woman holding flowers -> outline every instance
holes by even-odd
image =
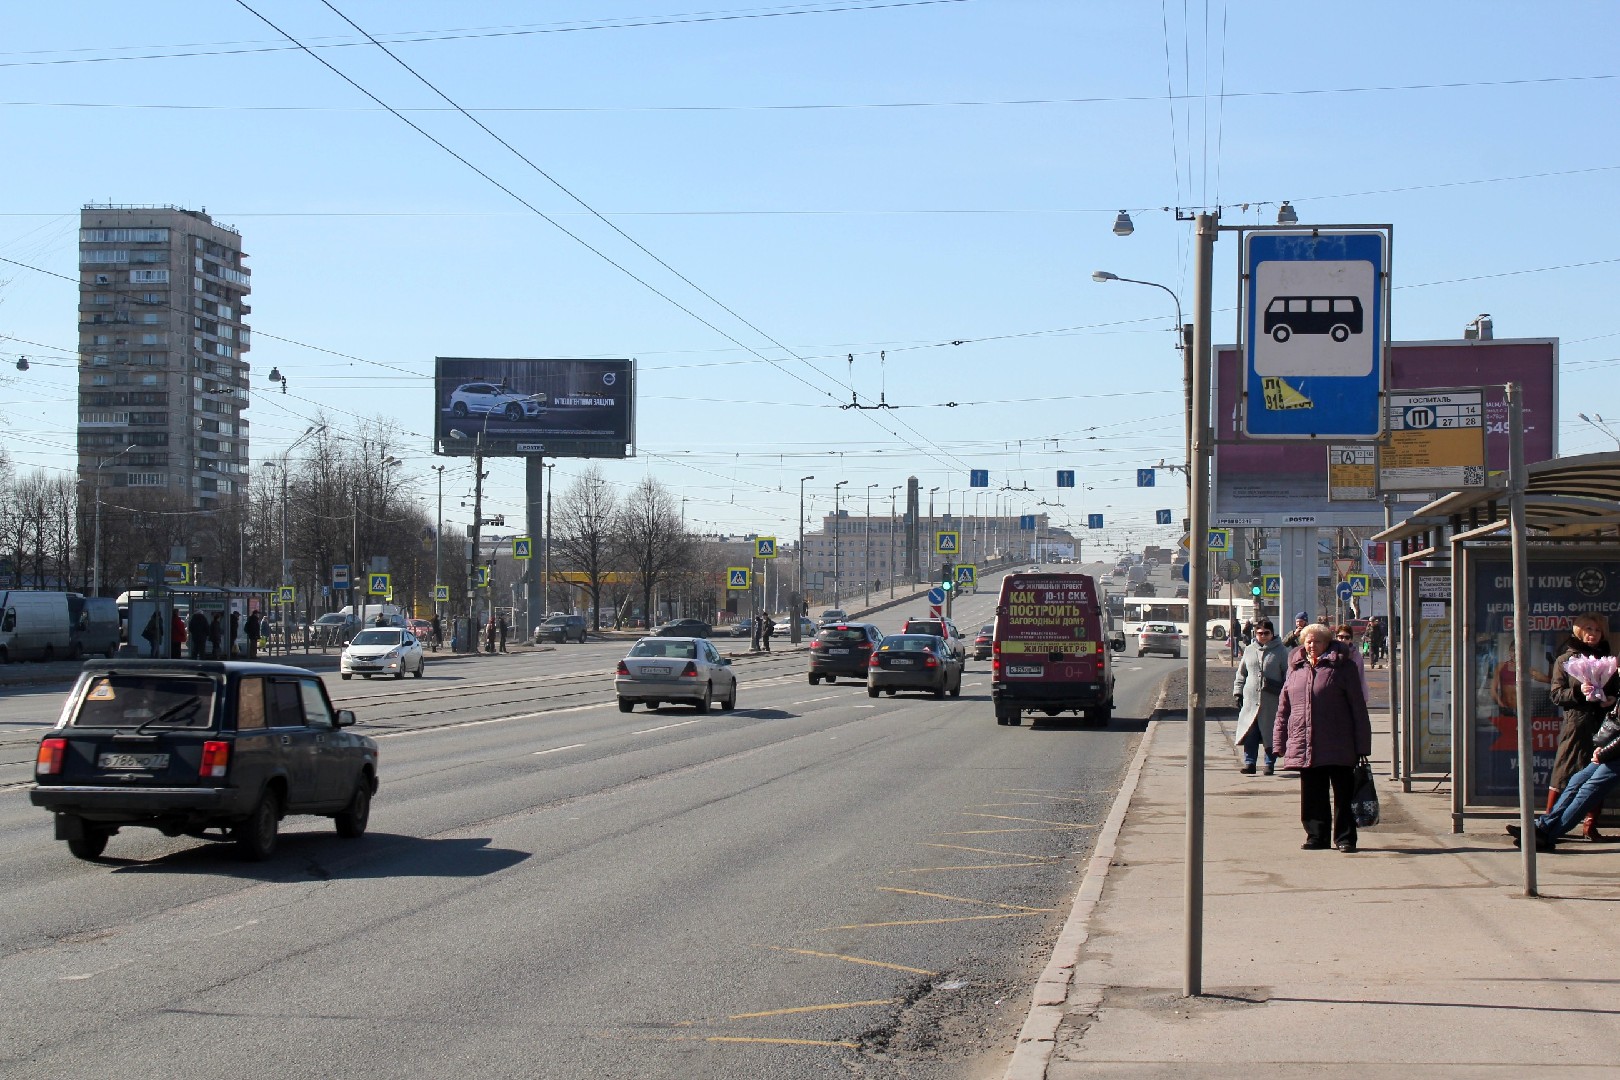
[[[1594,736],[1620,692],[1620,671],[1605,634],[1605,619],[1593,611],[1577,616],[1553,668],[1549,696],[1563,711],[1556,755],[1549,783],[1548,811],[1573,775],[1591,762],[1594,748]],[[1602,805],[1592,806],[1583,826],[1582,838],[1592,843],[1606,839],[1597,832],[1596,823]]]

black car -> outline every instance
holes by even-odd
[[[973,645],[973,657],[976,661],[990,658],[993,652],[994,623],[987,623],[982,626],[975,637]]]
[[[570,640],[583,644],[586,640],[587,628],[584,616],[575,614],[549,616],[538,626],[534,628],[532,640],[534,644],[549,642],[563,643]]]
[[[808,680],[811,685],[817,685],[824,678],[829,682],[835,682],[838,675],[864,679],[874,648],[883,640],[883,636],[875,625],[868,623],[836,623],[820,626],[809,646],[810,666]]]
[[[942,638],[953,655],[960,663],[965,664],[967,657],[967,648],[958,629],[949,618],[921,618],[913,617],[907,619],[902,625],[900,633],[907,634],[932,635]]]
[[[364,834],[378,781],[377,742],[348,730],[356,721],[351,710],[335,710],[315,672],[286,666],[234,661],[111,660],[86,663],[56,726],[40,740],[31,802],[55,814],[55,834],[79,859],[99,859],[109,839],[127,825],[154,828],[170,836],[233,840],[244,857],[262,861],[273,853],[281,817],[293,813],[332,816],[340,837],[356,838]]]
[[[886,637],[872,657],[867,672],[868,697],[877,697],[881,691],[893,696],[900,689],[929,691],[936,698],[943,698],[948,692],[952,697],[960,696],[963,671],[962,662],[954,653],[945,639],[937,635],[904,633]]]
[[[711,636],[712,630],[710,624],[694,619],[677,619],[664,624],[652,631],[652,636],[669,637],[694,637],[707,638]]]

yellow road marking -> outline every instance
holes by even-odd
[[[717,1043],[746,1043],[803,1046],[820,1046],[859,1049],[860,1044],[855,1042],[832,1040],[818,1040],[790,1038],[725,1036],[707,1036],[703,1041]]]
[[[1006,910],[1029,912],[1050,911],[1055,909],[1033,907],[1026,905],[1008,904],[919,890],[890,887],[878,887],[878,891],[904,895],[916,896],[960,903],[994,907]]]
[[[857,924],[850,924],[820,928],[823,931],[912,926],[938,925],[971,921],[983,921],[1036,916],[1047,913],[1051,909],[1043,910],[1032,910],[998,914],[911,920],[902,920]]]
[[[857,964],[874,966],[907,973],[931,976],[938,976],[939,972],[848,955],[771,945],[764,948],[813,957],[837,960]]]
[[[732,1020],[748,1019],[846,1009],[887,1005],[896,1003],[898,999],[881,999],[868,1001],[836,1003],[785,1008],[763,1011],[730,1015],[726,1018]]]
[[[966,816],[996,820],[1033,823],[1052,826],[1060,828],[1095,828],[1096,826],[1016,816],[980,813],[961,811],[962,816]]]
[[[972,853],[986,854],[1046,861],[1054,861],[1062,857],[1039,855],[980,848],[961,845],[934,843],[924,843],[923,846],[952,850],[959,850]]]

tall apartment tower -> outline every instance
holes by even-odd
[[[213,222],[206,213],[172,207],[89,204],[81,210],[79,334],[80,367],[78,436],[79,474],[89,484],[167,493],[173,503],[204,509],[217,507],[221,498],[246,492],[249,475],[248,386],[249,308],[244,301],[251,288],[238,231]]]

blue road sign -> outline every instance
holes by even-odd
[[[1281,580],[1280,575],[1262,575],[1262,595],[1266,597],[1276,597],[1280,595],[1281,589]]]
[[[1156,524],[1163,525],[1167,525],[1172,524],[1172,511],[1167,509],[1162,509],[1155,512],[1155,516]]]
[[[1222,528],[1208,530],[1206,548],[1210,551],[1226,553],[1230,550],[1231,530]]]
[[[988,470],[974,469],[970,471],[970,487],[989,487],[989,474]]]
[[[1244,432],[1251,437],[1285,439],[1330,438],[1371,439],[1383,434],[1385,418],[1380,399],[1386,383],[1383,333],[1388,282],[1387,237],[1382,231],[1366,229],[1334,232],[1257,231],[1245,234],[1242,263],[1249,282],[1242,319],[1245,348]]]
[[[1341,581],[1336,586],[1336,594],[1341,601],[1349,602],[1353,594],[1353,588],[1349,581]]]
[[[1036,526],[1036,519],[1034,514],[1028,515],[1021,515],[1019,519],[1019,530],[1033,530]]]
[[[953,530],[936,531],[936,554],[947,555],[956,555],[960,550],[960,532]]]
[[[773,559],[777,557],[776,537],[756,537],[755,542],[755,557],[762,559]]]
[[[512,541],[514,559],[524,560],[531,558],[531,537],[514,537]]]
[[[1181,564],[1178,572],[1181,580],[1190,582],[1190,560]]]
[[[745,590],[751,587],[751,573],[748,567],[727,567],[728,579],[727,589],[732,590]]]
[[[1072,488],[1076,486],[1075,481],[1075,474],[1073,470],[1058,470],[1056,474],[1056,486]]]
[[[930,589],[927,595],[928,604],[937,605],[944,603],[945,594],[943,589],[937,586]]]
[[[1099,513],[1088,515],[1088,529],[1102,529],[1104,526],[1104,516]]]
[[[1137,487],[1154,487],[1156,474],[1153,468],[1137,469]]]
[[[349,568],[348,564],[333,564],[332,571],[333,587],[346,590],[349,586]]]

